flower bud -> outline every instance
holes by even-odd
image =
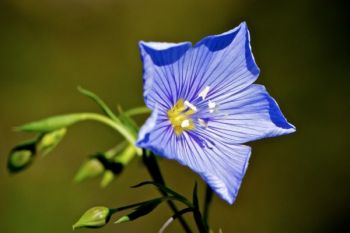
[[[30,141],[32,142],[21,143],[23,144],[18,145],[14,148],[11,151],[8,158],[8,162],[7,166],[9,171],[12,172],[18,172],[22,170],[28,166],[32,161],[35,155],[35,141]]]
[[[67,130],[65,129],[67,128],[60,128],[62,129],[55,130],[41,135],[37,142],[37,151],[43,155],[45,155],[55,148],[63,138],[65,135]]]
[[[95,207],[91,208],[84,213],[80,218],[73,226],[73,230],[80,228],[98,228],[104,226],[109,221],[111,214],[111,212],[109,208],[101,206],[97,206],[99,207]]]
[[[107,169],[104,173],[103,177],[100,184],[102,188],[105,188],[106,187],[114,180],[115,176],[113,172],[114,171],[108,170]]]
[[[97,177],[97,176],[101,175],[104,171],[104,167],[102,163],[97,159],[95,158],[91,158],[93,159],[90,159],[83,164],[77,173],[74,179],[77,182],[81,182],[88,179]]]
[[[19,151],[15,151],[12,153],[11,154],[9,160],[9,166],[10,166],[12,170],[19,170],[23,168],[29,164],[31,160],[32,156],[32,152],[28,150],[21,150]]]

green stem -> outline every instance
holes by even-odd
[[[209,209],[213,196],[213,192],[211,188],[207,185],[206,188],[205,198],[203,214],[203,219],[207,227],[209,226],[208,221]]]
[[[197,227],[200,233],[207,233],[209,232],[208,228],[205,224],[203,220],[202,216],[198,208],[195,208],[193,211],[193,216],[195,220]]]
[[[104,153],[105,157],[108,159],[113,159],[116,155],[117,154],[121,152],[126,148],[129,143],[125,141],[123,141],[123,142],[115,146]]]
[[[117,122],[120,122],[117,116],[111,110],[103,100],[94,93],[90,91],[79,86],[78,87],[78,91],[84,95],[87,96],[93,100],[100,106],[104,113],[108,116],[113,120]]]
[[[97,121],[106,125],[117,131],[132,145],[134,145],[136,140],[136,135],[125,127],[121,122],[115,121],[108,117],[101,114],[93,113],[71,113],[73,114],[68,114],[55,116],[51,117],[41,120],[29,123],[15,128],[16,131],[34,132],[41,133],[51,132],[52,131],[63,128],[66,128],[80,122],[88,120],[92,120]],[[137,149],[137,153],[141,155],[141,150]]]
[[[118,162],[124,165],[124,166],[130,162],[134,157],[135,153],[135,147],[130,145],[124,149],[124,151],[115,158],[114,161]]]
[[[133,145],[135,143],[136,139],[122,124],[118,123],[107,117],[103,115],[95,113],[81,113],[81,118],[82,116],[83,120],[92,120],[97,121],[106,125],[114,129],[120,133],[129,143]]]
[[[164,186],[166,186],[164,179],[162,175],[156,159],[153,153],[151,153],[147,154],[145,150],[143,150],[143,159],[144,163],[154,182],[158,183]],[[184,218],[180,215],[179,217],[179,221],[183,228],[186,233],[192,233],[192,232]],[[167,203],[174,213],[175,215],[178,211],[178,209],[174,203],[170,200]],[[157,190],[165,197],[169,195],[164,191],[160,189]]]
[[[143,114],[147,114],[151,113],[151,110],[149,108],[145,107],[139,107],[135,108],[125,111],[125,113],[127,116],[131,116]]]

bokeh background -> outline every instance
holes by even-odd
[[[266,85],[271,94],[277,99],[284,113],[297,128],[296,134],[251,143],[254,152],[236,203],[231,207],[215,196],[211,214],[211,226],[217,233],[221,227],[223,232],[250,233],[262,232],[271,233],[332,233],[347,232],[350,209],[349,96],[349,27],[346,6],[337,1],[298,0],[294,1],[210,0],[149,0],[0,0],[0,232],[5,233],[57,233],[72,232],[71,226],[87,208],[97,205],[118,206],[156,196],[158,192],[151,188],[134,190],[127,187],[149,178],[140,161],[134,160],[121,176],[108,188],[101,189],[97,180],[77,185],[72,182],[75,172],[86,157],[92,153],[105,150],[122,139],[111,130],[95,123],[83,123],[71,128],[66,138],[54,152],[44,159],[37,160],[34,165],[23,173],[11,176],[6,171],[7,154],[14,144],[32,135],[13,133],[12,127],[26,122],[61,113],[98,110],[94,103],[77,93],[76,86],[81,85],[96,92],[115,108],[120,103],[125,109],[143,105],[141,74],[141,65],[137,46],[138,40],[171,41],[197,41],[207,35],[221,33],[234,27],[242,21],[247,21],[251,33],[253,50],[258,64],[262,71],[258,82]],[[80,231],[85,232],[156,232],[171,214],[165,204],[151,214],[135,222],[118,225],[111,224],[101,229]],[[204,192],[204,186],[200,179],[189,170],[172,161],[160,161],[169,186],[190,197],[195,178],[200,182],[200,192]],[[167,232],[181,232],[180,224],[174,223]],[[142,123],[144,117],[137,120]]]

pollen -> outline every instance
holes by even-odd
[[[192,130],[196,127],[195,126],[191,117],[196,111],[196,107],[187,101],[182,100],[184,99],[179,99],[175,105],[168,111],[168,117],[174,129],[175,133],[178,137],[180,135],[185,131]]]

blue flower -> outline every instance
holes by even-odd
[[[177,43],[139,42],[143,66],[144,96],[145,103],[153,112],[139,132],[137,146],[148,149],[161,156],[170,159],[174,159],[199,174],[220,197],[232,205],[235,200],[243,177],[246,171],[252,148],[242,144],[258,139],[282,135],[294,132],[296,127],[287,122],[274,99],[269,95],[264,86],[253,84],[259,75],[260,70],[256,64],[251,50],[249,32],[244,22],[237,27],[225,33],[206,37],[193,46],[190,42]]]

